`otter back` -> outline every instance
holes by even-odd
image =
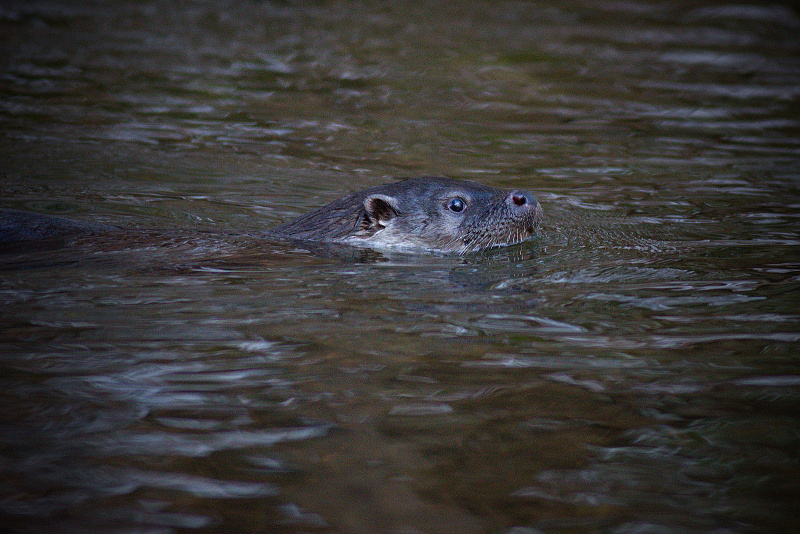
[[[72,236],[83,234],[105,234],[119,231],[116,227],[107,225],[70,219],[58,216],[43,214],[11,209],[0,209],[0,251],[15,250],[25,248],[33,248],[53,245],[57,245]]]

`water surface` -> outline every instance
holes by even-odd
[[[553,533],[750,533],[795,531],[800,493],[800,225],[800,14],[787,2],[477,2],[463,3],[259,2],[6,2],[0,10],[1,205],[124,227],[121,237],[85,236],[64,245],[4,253],[0,259],[0,477],[0,515],[14,532]],[[462,257],[341,250],[329,255],[262,239],[263,230],[356,189],[426,173],[533,191],[547,214],[540,237],[519,246]]]

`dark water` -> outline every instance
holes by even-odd
[[[84,237],[64,246],[4,254],[0,259],[0,512],[3,525],[15,532],[214,533],[780,533],[800,530],[800,15],[790,3],[729,2],[275,2],[104,2],[8,1],[0,6],[0,149],[3,205],[128,227],[122,238]],[[353,190],[405,176],[436,173],[535,192],[548,216],[540,238],[520,246],[468,257],[385,255],[363,251],[325,255],[257,239],[257,232]]]

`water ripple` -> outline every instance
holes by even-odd
[[[216,432],[212,434],[200,435],[160,432],[99,436],[91,436],[86,439],[87,445],[101,455],[107,456],[124,454],[141,455],[204,457],[218,451],[255,447],[271,447],[279,443],[308,440],[325,436],[330,431],[331,425],[317,425],[290,429],[258,430],[249,431],[243,430]]]
[[[196,497],[218,498],[253,498],[277,495],[278,491],[273,485],[262,483],[237,481],[219,480],[173,472],[124,470],[118,473],[119,479],[147,487],[185,492]]]

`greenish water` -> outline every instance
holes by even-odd
[[[0,516],[12,532],[545,533],[767,533],[796,531],[800,486],[800,15],[790,3],[684,2],[198,2],[5,2],[0,9],[0,206],[125,226],[123,237],[82,237],[63,247],[4,253],[0,261]],[[547,215],[540,237],[520,246],[464,257],[354,252],[324,255],[258,238],[264,230],[356,189],[426,173],[533,191]]]

